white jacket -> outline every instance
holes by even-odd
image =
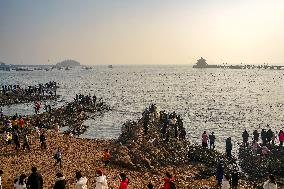
[[[230,185],[229,181],[223,178],[221,186],[221,189],[230,189]]]
[[[26,189],[26,184],[22,185],[20,185],[19,180],[14,184],[14,188],[17,189]]]
[[[75,189],[87,189],[87,178],[85,177],[81,177],[77,182],[75,186]]]
[[[277,189],[277,184],[276,184],[269,182],[269,181],[268,179],[265,183],[264,181],[263,189]]]
[[[97,177],[96,180],[96,185],[95,189],[108,189],[106,176],[104,175]]]

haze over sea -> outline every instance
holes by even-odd
[[[235,147],[242,141],[241,134],[246,127],[251,136],[254,129],[272,128],[273,131],[283,129],[284,115],[284,70],[257,70],[207,69],[194,69],[190,66],[115,66],[111,69],[106,66],[95,66],[90,70],[84,70],[80,68],[74,68],[68,71],[63,70],[20,72],[0,72],[0,84],[18,84],[23,86],[34,85],[51,81],[56,81],[59,85],[58,94],[62,95],[59,102],[48,102],[55,106],[60,106],[74,98],[76,94],[95,94],[100,97],[112,107],[112,111],[106,113],[93,119],[86,120],[85,124],[90,126],[85,134],[80,137],[93,138],[114,138],[119,135],[122,124],[128,120],[137,120],[146,107],[153,103],[157,104],[160,110],[175,111],[182,116],[189,140],[195,143],[201,143],[201,135],[204,130],[210,132],[215,131],[217,149],[223,151],[226,137],[231,136]],[[33,113],[33,103],[2,107],[5,115],[18,113],[25,115]]]

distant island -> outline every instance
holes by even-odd
[[[280,70],[284,70],[284,66],[277,65],[270,65],[266,64],[260,65],[251,65],[247,64],[247,65],[242,64],[238,65],[229,65],[226,63],[221,64],[223,65],[211,65],[207,64],[206,59],[205,60],[202,56],[200,59],[199,58],[194,66],[193,64],[193,68],[220,68],[237,69],[263,69]]]
[[[57,63],[56,66],[61,67],[71,67],[80,66],[80,63],[78,61],[72,60],[64,60],[64,61]]]

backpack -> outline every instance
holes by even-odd
[[[172,181],[169,182],[170,186],[170,189],[176,189],[176,186],[174,182]]]

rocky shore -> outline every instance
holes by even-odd
[[[236,158],[228,159],[222,154],[214,150],[204,149],[200,146],[193,145],[185,138],[181,134],[183,131],[182,122],[177,121],[178,129],[168,128],[166,133],[162,133],[164,126],[164,118],[172,115],[161,111],[157,112],[155,108],[150,108],[143,113],[141,118],[137,121],[129,121],[123,125],[121,135],[116,139],[110,140],[88,139],[82,139],[70,136],[70,133],[77,135],[84,131],[76,128],[82,128],[75,125],[82,125],[82,120],[86,119],[88,111],[99,111],[109,110],[109,107],[102,101],[97,104],[98,109],[86,102],[82,104],[75,101],[61,108],[32,117],[31,125],[35,125],[37,120],[41,120],[45,122],[51,121],[47,131],[47,149],[41,150],[38,135],[32,131],[31,140],[31,151],[25,151],[21,150],[17,152],[13,144],[8,145],[1,139],[0,154],[0,159],[1,163],[0,168],[4,173],[2,179],[5,186],[9,185],[15,177],[23,173],[30,174],[30,170],[32,166],[37,166],[44,179],[44,188],[52,188],[55,180],[55,174],[59,171],[63,173],[66,178],[69,188],[73,188],[75,184],[75,170],[81,170],[84,176],[88,177],[88,184],[89,188],[95,188],[96,169],[102,169],[107,177],[110,189],[118,188],[118,173],[125,172],[130,180],[129,189],[144,188],[150,182],[158,189],[166,172],[170,172],[174,176],[177,188],[182,189],[210,189],[217,188],[215,176],[216,167],[221,158],[224,160],[225,168],[225,174],[230,174],[232,171],[232,167],[236,162]],[[258,177],[247,177],[246,172],[252,173],[256,170],[256,164],[248,166],[251,162],[262,164],[262,161],[254,161],[250,153],[241,157],[246,164],[243,168],[244,172],[240,174],[239,188],[258,188],[263,182],[268,173],[275,173],[271,169]],[[53,156],[57,147],[61,147],[63,168],[55,167]],[[111,150],[111,160],[109,166],[105,167],[102,161],[103,151],[106,148]],[[62,127],[71,124],[67,132],[61,133],[54,131],[54,124],[58,124]],[[284,158],[276,156],[274,161],[278,162]]]

